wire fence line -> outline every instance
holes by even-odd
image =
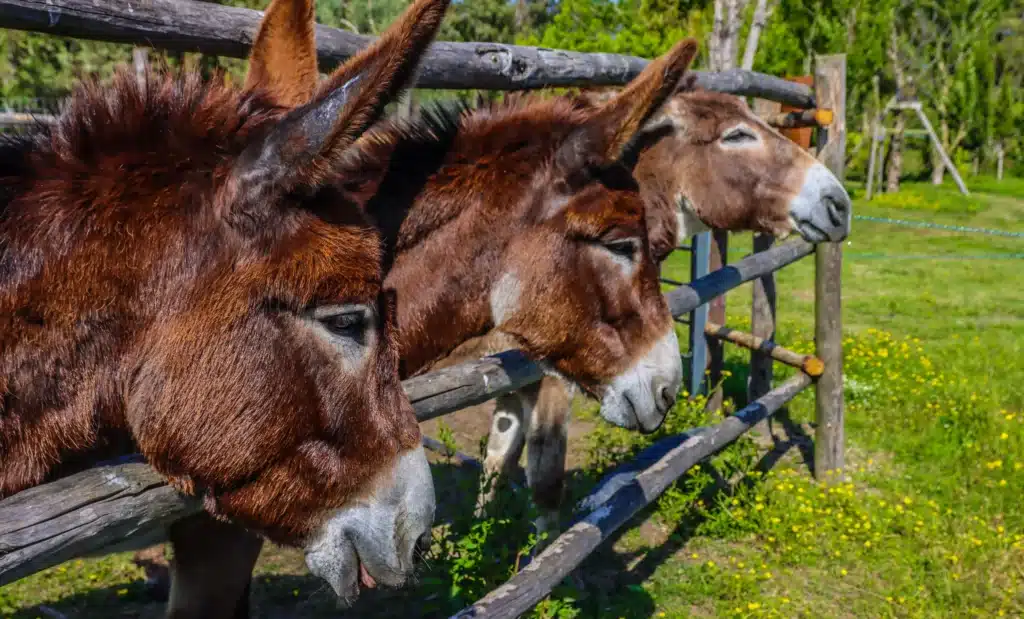
[[[1015,238],[1024,238],[1024,232],[1016,232],[993,229],[954,225],[920,221],[897,219],[864,215],[854,215],[854,219],[896,225],[911,227],[937,229],[961,232],[982,234]]]

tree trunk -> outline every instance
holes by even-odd
[[[715,71],[722,71],[735,68],[737,59],[738,39],[740,31],[740,14],[746,0],[715,0],[714,7],[714,19],[713,28],[709,42],[710,70]]]
[[[933,185],[941,185],[944,179],[945,169],[944,162],[938,148],[932,144],[932,170],[931,181]],[[955,143],[950,140],[950,130],[948,122],[944,116],[939,124],[939,137],[941,146],[945,149],[947,155],[951,157],[956,146],[960,139]]]
[[[133,65],[136,77],[140,84],[144,83],[148,62],[148,48],[136,47],[133,50]]]
[[[899,110],[895,110],[896,120],[890,147],[890,157],[887,172],[887,179],[886,192],[898,192],[902,171],[902,159],[904,139],[905,121],[903,113]],[[906,79],[898,48],[898,35],[894,25],[890,31],[887,53],[891,64],[897,87],[897,99],[906,94]]]
[[[517,0],[514,17],[514,26],[517,34],[525,33],[529,26],[529,6],[527,0]]]
[[[757,1],[746,43],[741,68],[747,70],[752,70],[761,33],[774,8],[774,4],[768,5],[767,0],[757,0]]]
[[[996,177],[998,181],[1001,181],[1003,177],[1004,157],[1004,147],[1002,141],[996,143],[997,170]]]
[[[892,193],[899,191],[899,184],[902,171],[902,160],[904,136],[905,124],[905,119],[903,113],[897,110],[895,124],[890,145],[890,157],[887,172],[887,177],[886,192]]]
[[[846,46],[844,51],[848,53],[852,50],[856,39],[856,27],[858,6],[855,5],[851,7],[846,19]]]
[[[931,152],[932,164],[931,183],[934,185],[941,185],[944,179],[945,166],[937,147],[932,144]]]

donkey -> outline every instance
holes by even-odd
[[[732,231],[749,230],[784,237],[795,231],[810,242],[839,241],[848,236],[852,211],[850,198],[838,179],[811,155],[754,115],[741,98],[697,89],[688,84],[675,94],[637,137],[635,174],[646,206],[648,235],[655,260],[661,263],[674,248],[694,235],[712,228]],[[554,376],[547,376],[540,382],[496,399],[484,463],[485,475],[494,479],[509,474],[517,465],[527,443],[526,479],[540,513],[535,525],[539,531],[555,534],[563,493],[568,422],[575,386]],[[442,363],[447,365],[512,348],[514,344],[498,331],[468,341]],[[587,93],[578,100],[581,106],[597,105],[615,95]],[[493,496],[495,484],[479,496],[478,514]]]
[[[192,72],[148,74],[142,84],[124,68],[106,86],[90,80],[77,86],[55,124],[0,143],[0,498],[112,455],[137,451],[179,491],[201,498],[207,514],[238,524],[278,542],[304,548],[310,570],[330,583],[343,605],[356,598],[362,585],[404,586],[413,575],[417,555],[428,542],[435,508],[432,482],[415,416],[400,384],[394,294],[384,290],[380,238],[361,212],[334,199],[340,163],[411,79],[445,12],[449,0],[416,0],[391,33],[368,51],[358,73],[310,87],[301,77],[316,75],[315,57],[275,56],[267,62],[288,64],[274,80],[257,73],[243,90]],[[186,579],[175,581],[169,615],[229,616],[235,607],[206,607],[193,588],[211,583]]]
[[[618,97],[585,110],[566,99],[495,109],[483,116],[458,107],[439,108],[414,122],[390,121],[366,133],[336,172],[338,205],[358,204],[383,234],[387,275],[383,286],[397,295],[398,339],[403,377],[419,373],[467,339],[498,328],[554,375],[563,376],[602,399],[607,419],[619,425],[651,432],[659,426],[681,387],[681,363],[675,331],[658,283],[657,268],[648,245],[643,202],[624,158],[636,133],[677,87],[696,52],[696,43],[689,39],[655,62]],[[309,12],[310,0],[275,0],[266,12],[250,58],[250,75],[292,75],[266,66],[266,59],[287,56],[277,48],[306,45],[303,57],[316,57],[312,39],[287,30]],[[360,70],[365,58],[355,57],[334,72],[330,79],[341,82]],[[184,541],[198,553],[219,530]],[[223,560],[208,552],[208,565]],[[138,563],[160,563],[147,557]]]
[[[338,168],[335,186],[339,205],[358,204],[381,232],[385,248],[385,287],[397,295],[402,376],[416,375],[472,337],[499,329],[555,375],[565,377],[601,399],[607,420],[621,426],[654,432],[675,399],[681,383],[681,364],[671,316],[660,292],[656,264],[649,249],[644,204],[627,161],[633,139],[680,84],[696,51],[696,42],[690,38],[654,62],[619,95],[604,103],[586,106],[559,99],[495,107],[485,112],[444,105],[412,121],[388,120],[364,135]],[[262,58],[282,56],[275,48],[305,45],[304,56],[316,56],[312,41],[267,28],[256,38],[250,74],[273,74]],[[311,0],[274,0],[265,20],[278,11],[310,15]],[[360,71],[364,59],[356,57],[337,69],[331,78],[340,81]]]

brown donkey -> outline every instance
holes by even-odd
[[[735,231],[750,230],[784,237],[795,230],[809,242],[838,241],[848,236],[852,204],[843,186],[817,159],[755,116],[742,99],[730,95],[684,88],[664,106],[661,113],[650,121],[637,141],[635,174],[646,205],[648,233],[655,258],[660,262],[677,246],[695,234],[712,228]],[[485,474],[499,476],[515,469],[527,444],[526,477],[540,511],[537,528],[550,533],[556,532],[564,481],[568,421],[574,386],[551,375],[536,384],[496,400],[485,460]],[[514,347],[503,334],[497,332],[467,342],[444,363],[448,364]],[[607,94],[582,100],[584,106],[608,98]],[[480,495],[480,510],[493,494],[493,489]]]
[[[393,293],[382,291],[380,239],[358,209],[341,206],[327,180],[338,181],[338,165],[408,81],[446,11],[448,0],[418,0],[357,73],[312,87],[300,77],[315,74],[315,59],[288,57],[289,73],[253,77],[244,91],[191,73],[148,75],[142,84],[123,69],[109,85],[80,84],[53,126],[0,142],[0,498],[107,456],[137,450],[179,490],[202,498],[206,511],[281,542],[305,547],[310,571],[326,579],[344,602],[357,596],[360,582],[402,586],[413,573],[415,553],[428,538],[434,511],[433,488],[415,417],[400,385]],[[235,608],[208,606],[187,587],[212,583],[183,580],[172,591],[171,615],[229,616]]]
[[[636,133],[674,91],[696,52],[696,43],[688,40],[654,63],[618,98],[586,109],[564,99],[507,106],[481,112],[444,107],[415,122],[392,122],[365,135],[337,171],[337,205],[359,204],[383,233],[389,267],[384,287],[397,293],[398,337],[403,377],[421,372],[469,338],[497,329],[544,364],[552,374],[566,377],[602,399],[606,417],[618,425],[652,431],[659,426],[681,387],[681,364],[674,327],[657,280],[657,269],[647,239],[645,210],[636,183],[623,160]],[[309,0],[276,0],[268,10],[251,58],[250,75],[275,75],[264,59],[285,56],[276,49],[306,44],[303,58],[315,55],[311,39],[287,38],[287,30],[266,26],[279,14],[309,14]],[[357,57],[336,70],[331,79],[342,81],[361,68],[364,58]],[[218,531],[186,542],[199,551]]]

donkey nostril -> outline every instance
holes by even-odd
[[[674,398],[675,394],[669,385],[662,382],[660,385],[656,386],[655,390],[657,406],[660,412],[665,412],[670,408],[674,402]]]
[[[430,551],[432,543],[432,534],[428,531],[418,538],[415,546],[414,559],[417,564],[422,563],[425,555]]]
[[[845,218],[844,216],[845,210],[844,206],[832,195],[825,196],[826,211],[833,226],[838,227],[842,226]]]

